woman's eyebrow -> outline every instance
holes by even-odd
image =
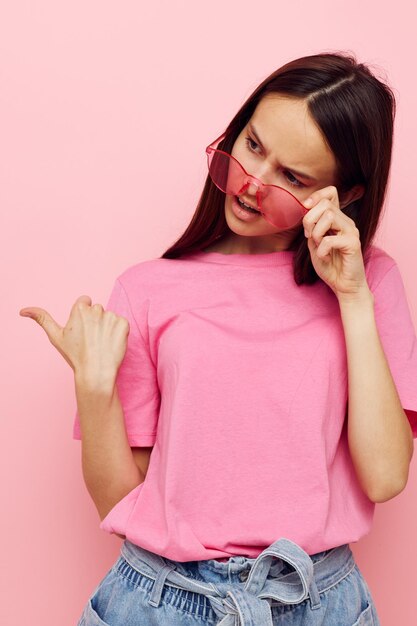
[[[305,173],[298,171],[290,166],[282,165],[284,168],[301,177],[311,181],[313,182],[317,182],[317,179]],[[248,123],[248,127],[251,131],[255,137],[259,145],[267,152],[268,152],[265,148],[260,139],[252,123]]]

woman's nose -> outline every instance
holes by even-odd
[[[253,181],[250,181],[247,190],[248,195],[255,197],[257,192],[260,188],[260,185],[257,183]]]

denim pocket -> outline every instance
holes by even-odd
[[[106,605],[108,600],[108,593],[107,592],[112,583],[111,579],[114,577],[114,568],[112,567],[98,584],[89,598],[85,607],[80,621],[78,626],[111,626],[100,617],[100,602],[102,605],[104,599]]]
[[[363,610],[358,618],[354,623],[353,626],[375,626],[374,623],[372,612],[372,606],[370,602],[368,601],[367,607]]]
[[[89,599],[81,622],[82,626],[111,626],[106,622],[101,619],[96,611],[93,606],[92,600]]]
[[[152,585],[152,581],[134,570],[123,558],[119,557],[117,561],[91,593],[78,626],[147,626],[151,623],[172,624],[171,620],[162,621],[166,608],[163,603],[158,607],[153,607],[146,601]],[[161,621],[157,623],[156,613],[162,614]]]

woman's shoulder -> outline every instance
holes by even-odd
[[[375,261],[382,262],[380,261],[391,262],[395,262],[395,260],[388,252],[378,245],[372,244],[368,246],[368,247],[364,255],[364,261]]]
[[[376,286],[385,275],[392,267],[397,265],[396,260],[385,250],[379,246],[372,244],[367,249],[363,257],[364,261],[365,271],[368,282],[371,288]]]
[[[128,266],[116,276],[116,280],[120,282],[126,291],[135,290],[142,288],[150,289],[154,286],[160,287],[163,283],[164,279],[169,279],[177,274],[179,269],[178,265],[180,261],[176,259],[170,259],[157,257],[150,259],[146,259]]]
[[[367,280],[369,287],[376,298],[375,303],[377,307],[382,307],[384,302],[397,302],[402,301],[405,308],[408,306],[407,299],[406,285],[403,276],[401,267],[394,257],[379,246],[373,246],[366,256],[365,270]]]

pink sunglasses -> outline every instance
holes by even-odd
[[[225,136],[225,132],[206,148],[209,172],[211,179],[220,190],[228,195],[237,196],[243,195],[251,183],[257,186],[256,194],[257,208],[266,220],[279,229],[288,229],[297,225],[308,211],[292,193],[277,185],[265,184],[259,179],[247,173],[239,161],[231,155],[214,147]]]

